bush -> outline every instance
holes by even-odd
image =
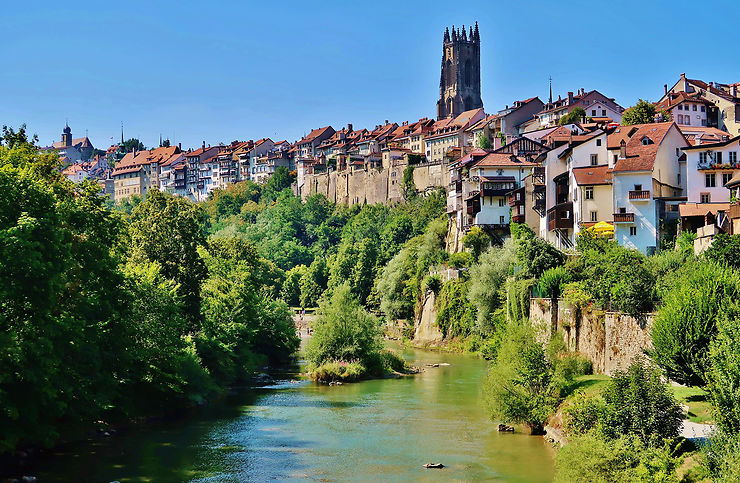
[[[491,240],[488,234],[486,234],[479,226],[474,226],[462,239],[462,243],[470,252],[474,261],[477,262],[480,256],[491,244]]]
[[[565,255],[548,242],[538,237],[527,225],[512,223],[511,228],[512,238],[516,240],[517,244],[517,260],[523,272],[521,276],[525,277],[540,278],[544,272],[550,269],[564,264],[566,259]]]
[[[559,266],[547,270],[543,273],[538,282],[537,289],[542,296],[549,298],[557,298],[561,296],[563,286],[571,280],[572,276],[570,272],[566,270],[564,266]]]
[[[473,261],[473,257],[470,253],[466,252],[459,252],[450,254],[448,260],[448,265],[458,269],[467,267],[471,265]]]
[[[736,271],[708,262],[697,262],[686,265],[666,296],[653,324],[652,335],[653,349],[651,354],[654,361],[665,370],[670,378],[680,383],[690,385],[703,385],[707,383],[706,373],[709,368],[707,359],[710,342],[717,332],[717,319],[721,311],[731,302],[738,299],[740,292],[740,277]]]
[[[364,366],[376,359],[382,348],[382,334],[377,318],[362,308],[357,300],[352,294],[348,285],[344,284],[335,289],[331,299],[320,301],[319,306],[318,316],[313,326],[313,337],[308,341],[306,349],[306,357],[310,364],[310,370],[332,361],[356,362]]]
[[[587,307],[593,302],[593,298],[588,292],[587,288],[588,284],[586,281],[580,281],[578,282],[573,282],[567,283],[562,286],[562,298],[568,303],[578,310],[582,310]]]
[[[603,420],[603,414],[605,410],[605,404],[603,398],[599,397],[589,396],[583,391],[578,391],[569,399],[569,404],[563,411],[563,428],[568,436],[578,436],[583,435],[596,428],[601,420]]]
[[[732,304],[718,319],[718,334],[711,344],[709,354],[710,369],[708,373],[708,387],[715,411],[715,419],[720,429],[728,434],[740,434],[740,309],[736,304]]]
[[[501,247],[490,247],[480,258],[479,263],[470,267],[470,289],[468,293],[468,299],[475,308],[476,314],[476,331],[483,335],[490,335],[495,331],[496,327],[493,315],[495,311],[503,306],[504,299],[503,290],[506,279],[512,273],[516,260],[516,242],[512,239],[507,239]]]
[[[311,377],[316,381],[326,383],[338,381],[343,381],[347,382],[356,381],[365,375],[367,371],[364,365],[355,361],[348,362],[344,361],[328,361],[311,370]]]
[[[677,436],[684,416],[683,411],[667,384],[663,382],[661,372],[642,359],[635,359],[626,372],[618,372],[604,390],[605,411],[601,427],[604,434],[615,439],[623,435],[636,435],[646,442],[656,438],[673,438]]]
[[[442,282],[439,275],[428,275],[425,280],[424,284],[427,290],[429,290],[435,293],[435,295],[439,293],[442,285]]]
[[[712,477],[712,481],[719,483],[735,483],[740,481],[740,435],[734,434],[728,434],[721,431],[711,436],[709,444],[703,446],[702,451],[707,469]]]
[[[475,322],[475,309],[470,303],[467,296],[469,283],[458,279],[445,282],[440,289],[436,302],[437,313],[436,318],[436,323],[445,337],[449,337],[468,336],[472,332]]]
[[[684,458],[676,445],[669,441],[657,446],[648,446],[637,436],[623,436],[613,440],[607,440],[594,431],[570,440],[569,444],[560,449],[556,457],[556,482],[573,483],[651,482],[678,483],[676,471],[682,463]]]
[[[492,419],[510,423],[526,424],[533,434],[542,434],[544,423],[557,407],[561,398],[553,379],[553,367],[547,359],[541,345],[536,341],[531,327],[525,324],[511,324],[506,332],[496,357],[484,382],[484,398]]]
[[[720,233],[715,236],[710,246],[704,253],[706,259],[719,264],[724,264],[735,269],[740,269],[740,236],[730,235],[724,233]]]

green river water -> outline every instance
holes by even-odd
[[[279,374],[276,384],[263,388],[243,390],[185,420],[132,430],[109,438],[66,446],[38,462],[32,473],[42,483],[48,481],[165,481],[229,482],[283,480],[349,481],[486,481],[549,482],[553,474],[553,451],[544,440],[524,433],[498,433],[480,405],[480,383],[485,371],[485,361],[471,356],[407,349],[402,352],[408,360],[421,367],[430,362],[448,364],[435,368],[425,367],[421,374],[400,379],[375,380],[329,387],[298,379],[295,373]],[[426,462],[441,462],[447,467],[440,470],[422,468]]]

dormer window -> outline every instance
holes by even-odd
[[[652,144],[652,140],[649,137],[645,136],[646,137],[643,137],[641,141],[642,145],[647,145]]]

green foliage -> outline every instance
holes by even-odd
[[[330,299],[321,301],[319,305],[318,316],[313,326],[313,336],[308,342],[306,349],[306,357],[313,369],[331,361],[358,362],[367,368],[378,359],[382,346],[382,335],[378,319],[363,309],[348,285],[344,284],[335,289]]]
[[[507,316],[510,321],[519,322],[523,321],[528,318],[529,314],[530,300],[531,291],[536,281],[533,279],[518,279],[510,278],[506,281],[507,305],[506,303]]]
[[[477,139],[477,144],[480,149],[488,150],[493,149],[493,144],[491,140],[485,133],[482,132],[478,134]]]
[[[316,381],[326,383],[337,381],[350,382],[357,381],[367,374],[367,369],[362,363],[353,361],[349,362],[345,361],[328,361],[311,370],[311,377]]]
[[[709,444],[702,446],[702,453],[704,457],[704,462],[713,482],[722,483],[734,483],[740,480],[740,437],[737,433],[731,434],[720,431],[710,437]]]
[[[512,236],[517,242],[517,260],[522,270],[521,276],[533,278],[540,278],[543,273],[547,270],[562,265],[565,261],[565,255],[548,242],[540,238],[525,224],[521,224],[511,223],[511,230]]]
[[[300,305],[303,307],[314,307],[318,304],[319,299],[327,287],[329,272],[325,259],[321,258],[316,258],[308,268],[305,274],[301,277],[300,284]]]
[[[675,283],[667,293],[655,319],[651,333],[653,348],[651,355],[655,362],[664,369],[670,378],[684,384],[693,385],[705,385],[707,381],[708,362],[707,358],[710,342],[717,332],[717,319],[730,302],[737,300],[740,293],[740,277],[734,270],[708,262],[696,262],[685,265]]]
[[[533,433],[541,433],[546,420],[554,411],[562,400],[554,381],[554,368],[545,356],[544,350],[535,338],[531,327],[525,324],[511,324],[508,329],[484,383],[484,398],[492,419],[528,425]]]
[[[656,112],[655,105],[640,98],[637,104],[625,110],[622,115],[621,124],[625,126],[630,125],[654,123],[655,121],[655,116]]]
[[[290,173],[287,167],[280,165],[266,183],[262,192],[263,200],[270,201],[276,200],[281,192],[290,188],[292,183],[295,182],[295,176]]]
[[[491,244],[490,238],[479,226],[473,226],[470,230],[462,239],[463,246],[465,246],[470,252],[474,262],[477,262],[480,256]]]
[[[474,327],[475,319],[474,307],[468,302],[468,283],[459,279],[445,282],[442,286],[436,301],[437,312],[436,319],[436,323],[445,337],[468,336]]]
[[[188,321],[192,329],[198,328],[200,320],[200,285],[207,275],[206,267],[197,249],[205,245],[204,222],[204,211],[197,205],[181,197],[177,197],[152,189],[144,202],[136,206],[131,216],[131,226],[129,231],[131,243],[132,259],[138,262],[155,262],[159,264],[165,277],[173,279],[178,283]]]
[[[705,250],[704,255],[707,260],[720,264],[724,264],[735,269],[740,269],[740,236],[721,233],[714,236],[711,246]]]
[[[543,272],[539,279],[537,290],[542,296],[550,298],[559,298],[563,290],[563,286],[571,281],[571,273],[562,266],[551,268]]]
[[[411,200],[417,196],[417,192],[413,176],[414,167],[410,165],[405,168],[403,173],[402,184],[402,193],[405,200]]]
[[[291,307],[295,307],[301,305],[301,288],[300,284],[302,278],[306,273],[309,268],[304,265],[299,265],[286,272],[284,281],[281,290],[281,297],[283,301]]]
[[[629,483],[646,482],[679,483],[676,472],[683,462],[684,458],[677,444],[667,441],[660,445],[649,446],[636,436],[623,436],[617,439],[606,439],[594,431],[573,439],[565,446],[558,451],[556,458],[556,482],[571,483],[603,483],[622,482]]]
[[[490,247],[480,258],[480,262],[470,268],[470,286],[468,294],[469,301],[476,308],[476,331],[483,335],[490,335],[495,331],[496,325],[492,316],[497,309],[504,307],[505,297],[504,291],[506,278],[512,273],[517,257],[517,243],[512,239],[507,239],[501,247]]]
[[[707,376],[708,386],[714,408],[714,416],[720,430],[729,435],[740,435],[740,310],[736,300],[725,302],[730,306],[725,308],[717,319],[718,333],[710,345],[709,356],[709,368]]]
[[[5,125],[2,126],[2,133],[0,136],[0,146],[5,146],[10,149],[16,148],[20,148],[38,143],[38,137],[35,133],[30,139],[26,132],[27,124],[22,124],[17,131],[13,128]]]
[[[146,149],[142,142],[135,138],[131,138],[121,143],[121,149],[126,153],[134,151],[142,151]]]
[[[559,126],[576,123],[580,123],[587,119],[587,115],[585,110],[583,107],[577,106],[569,112],[561,117],[558,121]]]
[[[638,358],[632,362],[627,371],[617,373],[605,388],[603,395],[605,406],[601,427],[602,432],[609,437],[617,438],[623,435],[635,435],[647,443],[656,438],[673,438],[678,436],[684,413],[669,387],[662,379],[662,373],[643,359]]]
[[[587,290],[587,281],[579,281],[577,282],[573,282],[567,283],[562,286],[562,298],[569,304],[578,310],[582,310],[590,305],[593,299]]]
[[[579,391],[569,398],[568,405],[563,411],[563,427],[566,433],[569,437],[580,436],[584,435],[598,426],[600,422],[604,419],[604,413],[606,409],[605,403],[603,398],[599,396],[592,396],[583,391]]]
[[[681,252],[688,253],[694,253],[694,242],[696,238],[696,233],[688,231],[683,231],[677,236],[676,243],[677,247]]]
[[[424,284],[427,290],[429,290],[435,293],[435,295],[438,294],[442,286],[442,282],[439,275],[430,275],[425,278]]]
[[[473,258],[471,254],[467,252],[457,252],[449,255],[448,260],[448,265],[457,269],[469,267],[473,262]]]

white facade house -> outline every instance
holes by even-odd
[[[740,135],[727,141],[709,144],[701,144],[682,148],[686,155],[686,164],[688,173],[687,184],[687,201],[697,203],[711,203],[722,202],[726,203],[730,201],[730,191],[725,186],[736,173],[740,173],[740,163],[737,158],[740,151]]]
[[[682,199],[682,189],[679,181],[681,149],[688,146],[686,139],[676,125],[672,122],[625,126],[621,126],[613,135],[620,140],[620,153],[612,173],[614,204],[614,214],[615,238],[620,245],[637,249],[647,254],[655,253],[660,247],[661,224],[670,213],[668,209]],[[676,208],[675,217],[679,216]]]
[[[504,228],[511,222],[511,211],[508,194],[512,191],[521,187],[525,178],[531,174],[533,169],[537,164],[520,157],[505,153],[490,153],[484,157],[470,168],[470,180],[479,183],[479,211],[474,215],[473,225],[484,225]],[[513,215],[524,215],[523,211]]]

